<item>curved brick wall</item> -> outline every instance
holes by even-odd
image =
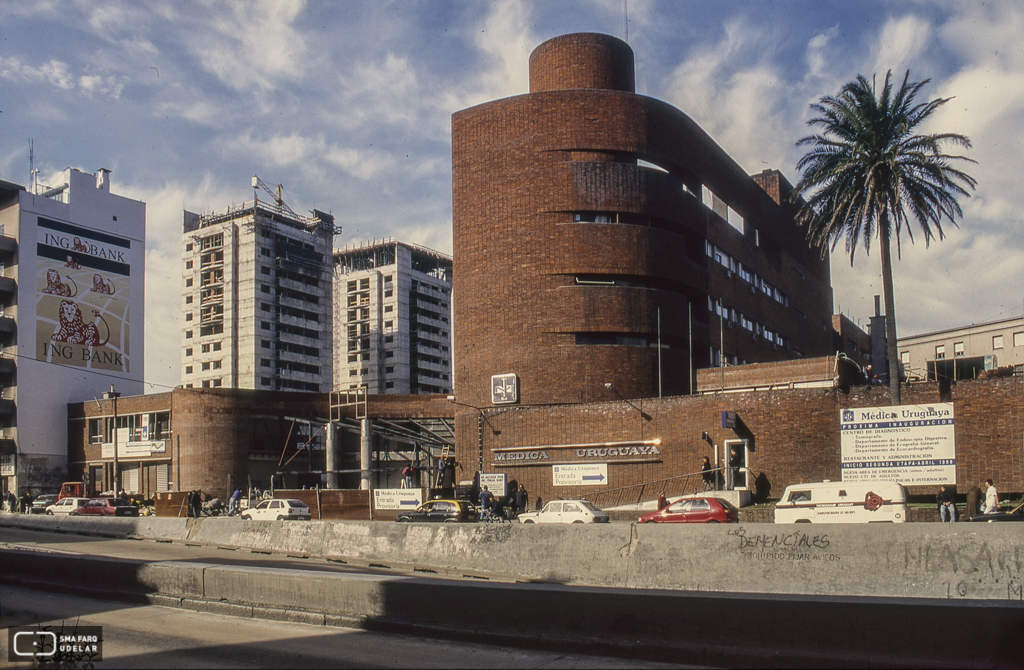
[[[722,297],[739,309],[784,331],[805,354],[825,354],[832,341],[816,324],[832,318],[827,264],[808,251],[801,232],[778,204],[691,119],[669,104],[633,93],[633,53],[626,43],[606,35],[584,34],[558,37],[537,47],[530,59],[531,93],[482,104],[453,114],[453,277],[454,386],[461,403],[490,406],[490,376],[517,373],[522,404],[574,403],[617,399],[605,382],[629,399],[659,395],[658,324],[662,342],[661,391],[666,396],[690,393],[690,342],[695,369],[710,366],[710,347],[719,345],[719,320],[709,314],[708,295]],[[736,248],[745,262],[801,302],[802,313],[769,305],[746,285],[709,287],[709,282],[721,282],[719,265],[711,277],[705,246],[707,240]],[[736,206],[761,232],[761,242],[746,240],[700,201],[703,185]],[[726,345],[748,359],[780,357],[747,335],[746,342]],[[788,272],[789,253],[797,254],[810,280],[788,286],[780,275]]]

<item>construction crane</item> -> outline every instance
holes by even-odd
[[[274,198],[275,205],[278,212],[287,214],[296,219],[301,220],[305,218],[298,215],[283,201],[282,193],[283,187],[281,184],[277,184],[276,190],[272,188],[257,176],[255,174],[252,178],[252,186],[255,191],[262,189]],[[254,200],[258,200],[258,195],[254,192]]]

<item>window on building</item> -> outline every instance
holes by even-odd
[[[358,355],[356,354],[350,354],[348,357],[348,361],[349,363],[353,363],[358,361]]]
[[[193,313],[186,313],[185,318],[186,321],[192,321],[193,319]]]
[[[953,346],[954,353],[954,357],[961,357],[965,356],[965,351],[964,342],[955,342]]]
[[[263,367],[268,367],[268,368],[273,366],[272,361],[269,359],[264,358],[260,360]]]
[[[357,281],[353,280],[347,283],[347,291],[349,292],[353,292],[357,290]]]
[[[192,260],[188,260],[187,262],[186,260],[185,267],[187,269],[192,269],[193,267],[193,262]]]
[[[393,358],[394,356],[394,352],[392,351],[386,351],[385,354],[385,358]]]
[[[271,344],[270,341],[266,340],[261,340],[261,347],[267,349],[271,348]]]
[[[1003,349],[1004,345],[1003,340],[1003,335],[995,335],[992,339],[992,346],[993,350],[998,350]]]
[[[387,329],[393,329],[393,321],[389,320],[384,322],[384,328]]]
[[[221,342],[215,342],[213,343],[212,344],[212,350],[215,351],[220,351],[222,346]]]
[[[191,348],[186,348],[185,351],[185,355],[188,356],[192,356],[193,354],[193,349]]]
[[[185,287],[189,287],[193,286],[193,278],[190,277],[185,280]]]
[[[1024,346],[1024,332],[1018,332],[1013,334],[1013,346],[1016,347]]]
[[[394,339],[394,335],[389,335],[385,336],[384,341],[386,343],[392,343]]]
[[[389,313],[393,311],[393,306],[391,305],[386,305],[384,308],[384,312],[387,313]]]
[[[935,345],[935,360],[941,360],[946,358],[946,349],[944,344],[940,345]]]
[[[187,339],[191,339],[193,336],[193,331],[191,330],[187,330],[189,331],[185,331],[185,338]]]
[[[363,278],[359,280],[360,284],[360,289],[369,289],[370,284],[369,279],[370,278]]]
[[[185,297],[185,304],[192,304],[193,300],[193,295],[189,295]]]
[[[206,361],[208,362],[202,362],[201,367],[201,371],[206,371],[210,370],[210,362]]]
[[[216,360],[212,362],[212,369],[216,370],[217,369],[221,369],[222,367],[222,361],[220,360]]]
[[[192,243],[188,243],[185,247],[186,252],[192,251],[193,249],[193,245]]]
[[[388,374],[393,374],[394,372],[394,368],[393,366],[389,366],[385,368],[385,373]]]
[[[268,294],[272,291],[270,291],[270,286],[268,285],[262,284],[261,287],[261,292],[264,293]]]
[[[390,389],[394,388],[394,382],[387,382],[385,383],[385,387],[386,389]]]
[[[185,369],[185,374],[192,374],[193,372],[193,366],[186,366]]]
[[[221,387],[222,385],[222,381],[221,377],[216,379],[212,380],[212,387]]]
[[[268,266],[261,266],[261,273],[264,275],[269,275],[271,274],[270,269]]]
[[[390,288],[386,288],[384,292],[384,298],[388,298],[393,296],[393,289]]]

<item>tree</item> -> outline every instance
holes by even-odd
[[[965,156],[943,153],[943,146],[948,143],[970,149],[970,140],[961,134],[913,134],[916,128],[951,98],[939,98],[923,103],[914,102],[918,92],[930,81],[911,82],[909,69],[894,95],[890,69],[880,91],[862,75],[842,88],[838,96],[826,96],[810,107],[816,115],[807,125],[819,127],[819,133],[799,139],[796,146],[811,146],[797,166],[803,173],[794,190],[794,198],[804,198],[797,220],[808,227],[808,239],[826,255],[843,239],[852,264],[859,241],[867,254],[873,238],[877,237],[881,256],[890,390],[893,404],[901,404],[891,253],[893,239],[900,258],[900,238],[904,230],[913,243],[912,219],[920,226],[927,247],[933,238],[943,239],[942,221],[947,218],[954,226],[963,214],[957,197],[969,197],[977,181],[954,166],[959,161],[975,162]]]

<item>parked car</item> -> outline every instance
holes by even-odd
[[[396,518],[396,522],[474,522],[478,520],[478,512],[476,507],[467,501],[450,499],[438,499],[423,503],[414,510],[401,512]]]
[[[302,501],[294,499],[270,499],[261,502],[253,508],[245,510],[241,515],[244,520],[311,520],[311,509]]]
[[[610,520],[608,515],[587,500],[560,500],[547,503],[541,511],[520,513],[517,520],[521,523],[606,523]]]
[[[57,494],[43,494],[36,497],[32,502],[30,510],[30,513],[35,514],[44,514],[48,506],[57,502],[58,496]]]
[[[976,515],[969,519],[973,522],[989,522],[1024,521],[1024,503],[1007,512],[1000,512]]]
[[[139,508],[128,500],[120,498],[96,498],[89,500],[85,505],[73,510],[68,514],[78,516],[139,516]]]
[[[660,510],[641,515],[637,521],[640,523],[738,523],[738,510],[729,502],[722,499],[710,497],[680,499]]]
[[[45,513],[48,515],[59,515],[66,516],[89,502],[90,498],[78,497],[65,497],[46,507]]]

